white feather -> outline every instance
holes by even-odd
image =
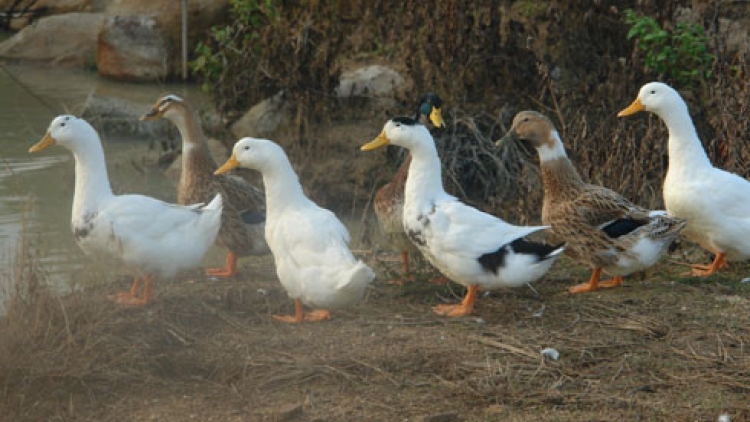
[[[261,171],[265,185],[267,210],[265,232],[267,242],[274,256],[279,279],[291,298],[300,299],[309,306],[326,309],[336,309],[356,304],[363,296],[367,287],[375,276],[374,272],[360,260],[356,259],[348,247],[350,236],[347,229],[332,212],[318,206],[305,196],[285,153],[277,144],[264,139],[244,138],[237,142],[233,150],[236,158],[243,166]]]

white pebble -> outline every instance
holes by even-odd
[[[542,355],[550,358],[553,360],[557,361],[559,358],[559,353],[556,349],[552,348],[546,348],[541,351]]]

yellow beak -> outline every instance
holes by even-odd
[[[36,153],[56,144],[56,140],[51,136],[48,131],[43,138],[29,149],[29,153]]]
[[[227,172],[238,167],[239,167],[240,163],[237,160],[234,154],[232,154],[228,160],[219,168],[214,172],[215,175],[219,175]]]
[[[433,107],[429,117],[433,125],[437,127],[445,127],[445,124],[442,117],[440,108],[436,107]]]
[[[389,144],[390,142],[386,136],[383,130],[377,138],[361,147],[361,151],[369,151],[374,150],[380,148]]]
[[[645,108],[638,97],[636,100],[629,106],[625,109],[621,111],[617,114],[618,117],[622,117],[631,115],[641,111],[645,110]]]

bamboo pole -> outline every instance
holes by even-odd
[[[188,33],[188,0],[183,0],[182,3],[182,77],[183,81],[186,81],[188,77],[187,65],[188,59],[188,45],[187,41]]]

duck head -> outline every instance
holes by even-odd
[[[62,115],[54,118],[43,138],[29,149],[29,153],[36,153],[54,145],[60,145],[69,149],[75,150],[93,141],[98,142],[98,136],[92,126],[84,120],[71,115]]]
[[[641,111],[648,111],[662,116],[677,104],[684,104],[678,92],[668,85],[660,82],[653,82],[643,85],[636,99],[628,107],[617,114],[618,118],[631,115]]]
[[[430,92],[420,98],[415,120],[419,121],[423,116],[429,120],[434,126],[440,128],[445,127],[441,112],[442,102],[441,98],[436,93]]]
[[[267,169],[274,166],[281,160],[285,160],[285,154],[282,148],[277,144],[269,140],[246,137],[239,140],[234,146],[230,157],[214,174],[219,175],[238,167],[252,169],[263,172]]]
[[[514,117],[511,128],[505,136],[496,142],[496,147],[505,142],[516,141],[520,141],[528,144],[536,149],[539,149],[545,146],[552,148],[554,143],[550,135],[556,130],[549,118],[542,114],[534,111],[521,111]]]
[[[360,147],[362,151],[368,151],[380,148],[389,144],[400,146],[411,150],[427,143],[432,143],[434,149],[434,142],[429,132],[426,127],[414,119],[409,117],[396,117],[388,121],[385,125],[380,135],[374,140]]]
[[[180,97],[173,94],[169,94],[161,97],[152,107],[148,112],[140,116],[139,120],[146,121],[164,118],[171,119],[177,116],[183,116],[188,110],[188,104]]]

